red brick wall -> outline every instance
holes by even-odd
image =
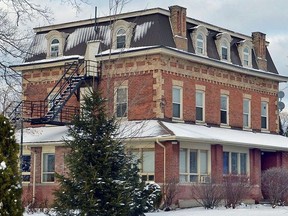
[[[223,178],[223,146],[218,144],[214,145],[211,145],[211,173],[212,181],[216,183],[221,183]]]

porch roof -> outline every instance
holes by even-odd
[[[186,141],[196,143],[218,144],[236,146],[241,146],[251,148],[258,148],[262,150],[283,150],[288,151],[288,138],[280,135],[260,132],[256,132],[232,129],[230,128],[214,127],[183,123],[175,123],[153,120],[149,120],[145,121],[127,121],[120,124],[118,137],[127,141],[136,142],[144,140],[159,141],[167,141],[171,140]],[[23,130],[23,144],[28,145],[59,144],[63,143],[63,139],[71,139],[67,135],[68,127],[64,126],[58,126],[54,127],[27,128]],[[20,141],[20,130],[16,134],[17,140]]]

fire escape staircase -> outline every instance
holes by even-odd
[[[79,113],[79,107],[71,106],[66,105],[69,99],[75,94],[79,101],[79,89],[81,85],[86,79],[90,72],[86,69],[92,70],[97,72],[96,77],[99,79],[98,67],[92,66],[97,64],[91,64],[90,61],[79,60],[65,64],[64,74],[58,81],[50,92],[47,96],[43,101],[21,101],[9,116],[10,120],[14,124],[21,119],[32,124],[41,124],[64,125],[70,123],[74,116]]]

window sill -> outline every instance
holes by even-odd
[[[243,130],[246,131],[253,131],[252,128],[244,127],[243,126]]]
[[[225,128],[230,128],[232,127],[227,124],[222,124],[221,122],[220,127]]]
[[[173,122],[184,123],[184,122],[185,121],[180,118],[178,118],[172,117],[172,120]]]
[[[269,133],[271,132],[267,129],[261,129],[261,132],[264,133]]]
[[[207,126],[207,123],[203,121],[198,121],[196,120],[195,124],[198,125]]]

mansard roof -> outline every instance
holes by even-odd
[[[112,16],[96,18],[96,26],[94,19],[84,20],[76,22],[66,23],[55,25],[35,28],[35,37],[31,45],[31,54],[26,56],[26,62],[32,62],[47,58],[47,42],[45,37],[50,31],[55,30],[68,35],[64,47],[63,56],[78,55],[84,56],[87,42],[94,40],[100,40],[101,44],[100,48],[103,52],[111,47],[111,30]],[[176,48],[175,42],[174,42],[170,19],[170,12],[166,10],[158,8],[116,15],[116,18],[135,24],[131,39],[130,47],[133,48],[137,47],[162,46],[172,48]],[[207,57],[214,60],[220,60],[220,59],[215,42],[216,35],[221,33],[226,32],[232,37],[231,46],[231,63],[234,65],[241,66],[241,62],[237,47],[238,43],[245,40],[251,40],[250,36],[245,35],[238,33],[197,20],[187,17],[186,25],[187,27],[187,33],[188,53],[195,53],[193,46],[191,35],[192,29],[202,24],[208,30],[207,43]],[[273,62],[268,50],[266,55],[267,63],[267,70],[272,73],[279,74]],[[252,68],[258,70],[255,53],[252,51]]]

